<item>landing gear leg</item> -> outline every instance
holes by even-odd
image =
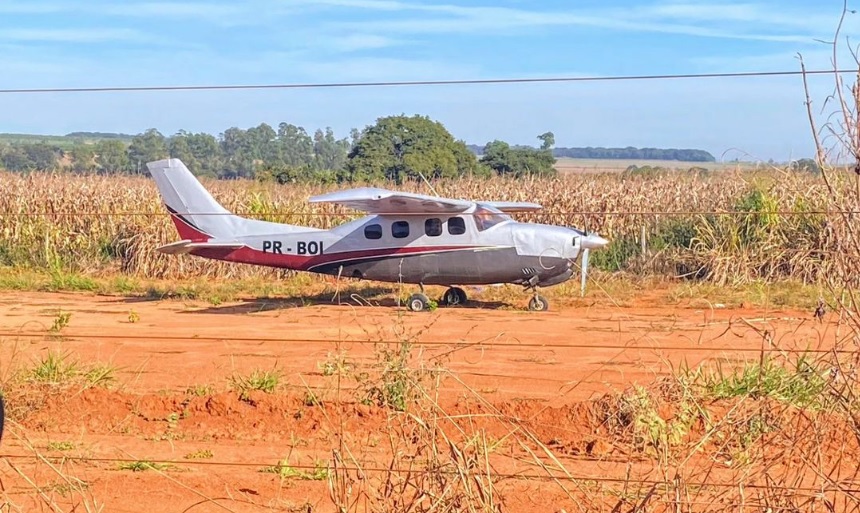
[[[423,283],[419,283],[420,291],[422,292],[411,295],[408,300],[407,305],[410,310],[414,312],[424,311],[424,310],[428,309],[430,302],[428,297],[426,296]]]
[[[538,294],[537,283],[527,283],[526,286],[526,290],[532,290],[533,296],[529,301],[528,306],[529,311],[545,311],[549,309],[549,304],[547,300],[542,296]]]
[[[464,290],[458,287],[450,287],[445,293],[442,301],[444,305],[453,306],[465,304],[467,300],[467,296]]]
[[[549,305],[547,299],[537,293],[536,292],[529,302],[528,307],[530,311],[545,311],[549,309]]]

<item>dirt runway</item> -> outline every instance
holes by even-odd
[[[15,371],[34,367],[49,351],[58,351],[81,365],[110,364],[117,379],[109,388],[90,388],[59,397],[34,398],[26,407],[10,403],[9,410],[20,415],[3,440],[2,479],[10,505],[54,504],[106,504],[106,511],[133,511],[145,498],[148,511],[333,511],[326,481],[261,471],[261,462],[272,466],[286,458],[294,468],[310,472],[343,441],[345,421],[350,444],[375,462],[386,452],[379,442],[391,425],[386,413],[355,402],[356,379],[344,379],[335,386],[327,368],[344,359],[354,366],[373,365],[379,348],[409,341],[413,360],[443,368],[438,403],[456,413],[475,413],[475,407],[541,420],[547,443],[563,444],[582,477],[612,474],[631,458],[603,449],[575,426],[581,404],[638,383],[649,384],[679,368],[713,360],[729,365],[758,360],[762,351],[827,350],[838,338],[833,323],[813,321],[810,311],[652,307],[642,298],[629,307],[561,307],[540,313],[466,306],[416,314],[389,307],[324,304],[295,307],[273,300],[252,300],[214,305],[194,301],[156,300],[76,294],[6,293],[0,301],[0,333],[3,376],[10,380]],[[545,485],[525,479],[510,485],[513,495],[508,511],[532,511],[535,506],[575,511],[567,493],[534,493]],[[230,378],[273,368],[282,375],[278,394],[253,393],[242,401],[230,387]],[[169,461],[170,466],[138,472],[127,461]],[[35,455],[70,457],[55,468]],[[509,429],[501,422],[484,426],[502,438]],[[512,462],[505,467],[510,472],[524,471]],[[333,410],[316,407],[310,396]]]

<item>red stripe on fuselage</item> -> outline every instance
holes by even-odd
[[[393,257],[400,255],[407,256],[449,251],[477,249],[481,246],[417,246],[413,247],[383,248],[370,250],[349,251],[306,257],[295,255],[265,252],[249,247],[245,247],[234,250],[218,248],[203,248],[195,249],[192,254],[203,257],[234,262],[307,271],[311,268],[333,263],[367,259]]]

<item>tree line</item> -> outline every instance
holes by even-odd
[[[552,149],[552,155],[557,158],[596,159],[637,160],[656,160],[690,162],[716,162],[715,157],[707,151],[695,149],[685,149],[637,148],[633,147],[619,148],[587,147],[557,147]],[[469,145],[471,151],[481,155],[483,147],[476,145]],[[522,146],[516,146],[516,148],[530,148]]]
[[[518,146],[495,140],[482,147],[471,146],[453,137],[443,124],[428,117],[399,115],[380,118],[362,130],[353,129],[348,137],[337,138],[330,128],[319,129],[310,134],[302,127],[286,123],[273,127],[265,123],[246,129],[232,127],[217,135],[181,131],[167,137],[154,128],[136,135],[76,132],[67,136],[70,143],[62,146],[53,142],[15,141],[0,144],[0,167],[12,172],[66,170],[75,173],[124,174],[146,173],[145,163],[169,157],[181,159],[195,175],[229,179],[236,178],[273,179],[281,182],[314,181],[326,183],[387,180],[397,182],[409,179],[504,175],[550,175],[555,173],[556,153],[554,135],[550,132],[539,135],[540,147]]]

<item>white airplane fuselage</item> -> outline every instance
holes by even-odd
[[[311,229],[239,236],[234,239],[244,247],[202,247],[193,249],[188,253],[206,258],[387,282],[421,283],[428,285],[469,285],[528,282],[545,287],[567,281],[573,274],[571,264],[593,237],[565,227],[517,222],[500,213],[489,213],[490,223],[483,224],[473,212],[459,214],[419,215],[371,215],[328,230]],[[184,239],[204,241],[209,238],[179,213],[172,215]]]
[[[572,263],[584,249],[584,263],[589,249],[603,247],[608,242],[599,236],[560,226],[515,222],[506,212],[538,210],[541,206],[531,203],[483,202],[443,198],[371,188],[352,189],[309,198],[312,203],[336,203],[368,212],[367,216],[328,230],[250,219],[233,214],[218,203],[180,160],[167,159],[147,164],[182,240],[163,246],[158,250],[170,254],[189,254],[211,259],[380,281],[435,285],[523,284],[531,288],[551,286],[566,281],[573,275]]]

